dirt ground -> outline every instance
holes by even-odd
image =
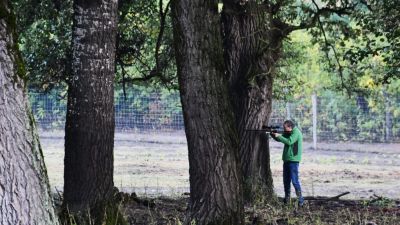
[[[351,199],[368,200],[371,196],[376,195],[394,199],[400,199],[399,181],[400,177],[400,144],[391,144],[319,143],[317,150],[312,149],[311,143],[304,143],[303,161],[300,166],[300,175],[304,196],[334,196],[346,191],[351,193],[343,199]],[[150,134],[117,133],[115,138],[114,171],[114,183],[119,190],[128,193],[136,192],[139,196],[150,197],[165,196],[178,197],[189,190],[188,157],[186,141],[183,133],[166,134],[148,133]],[[64,140],[62,132],[40,132],[41,142],[48,171],[51,185],[54,189],[62,190],[63,184],[63,176]],[[276,192],[280,197],[283,193],[281,152],[282,145],[271,139],[271,164]]]
[[[263,204],[245,207],[245,224],[250,225],[261,224],[265,225],[302,224],[353,224],[374,225],[381,224],[396,225],[400,224],[400,191],[398,187],[400,176],[400,144],[319,143],[317,150],[312,149],[311,143],[305,142],[304,147],[303,160],[300,166],[300,174],[304,196],[313,197],[321,200],[308,200],[303,208],[297,208],[294,202],[291,206],[283,206],[279,200],[273,205]],[[147,134],[137,134],[117,133],[115,140],[114,167],[114,182],[124,200],[120,206],[125,218],[130,224],[141,225],[179,225],[186,219],[189,187],[188,161],[186,139],[182,133],[166,134],[151,133]],[[63,183],[64,134],[60,132],[40,132],[40,137],[51,185],[54,191],[62,191]],[[283,196],[281,151],[283,145],[271,140],[271,167],[277,196]],[[347,191],[351,193],[337,200],[331,201],[322,200],[317,196],[335,196]]]

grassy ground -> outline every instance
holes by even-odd
[[[400,224],[400,207],[396,206],[400,203],[395,201],[383,198],[380,199],[377,198],[369,200],[337,200],[333,201],[319,200],[308,201],[302,208],[296,207],[295,201],[290,206],[285,206],[280,203],[274,205],[262,204],[255,206],[245,206],[245,224],[252,225],[272,225],[295,224],[304,225],[335,224],[342,225],[347,224],[351,225],[355,224],[360,225],[396,225]],[[149,199],[145,204],[127,200],[123,205],[123,211],[129,224],[142,225],[179,225],[185,218],[188,199],[183,197],[174,199],[160,197]]]

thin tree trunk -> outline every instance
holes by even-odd
[[[280,56],[281,46],[283,35],[276,25],[274,20],[264,9],[259,7],[255,1],[249,1],[244,5],[235,0],[224,0],[223,16],[225,59],[230,80],[230,91],[233,102],[238,130],[240,138],[240,157],[242,169],[244,186],[244,196],[246,202],[262,201],[271,199],[273,195],[273,182],[270,167],[269,138],[266,133],[247,132],[246,129],[260,129],[264,125],[268,125],[268,123],[272,108],[272,93],[273,77],[275,73],[276,63]]]
[[[15,31],[16,27],[14,14],[12,14],[9,2],[5,0],[0,0],[0,203],[0,224],[27,224],[43,224],[48,225],[59,224],[58,218],[55,212],[46,169],[33,116],[30,110],[24,79],[24,66],[18,50],[17,39]]]
[[[187,0],[173,0],[172,5],[176,58],[182,105],[184,114],[185,128],[188,145],[189,155],[190,191],[189,218],[188,222],[195,221],[196,225],[216,224],[221,225],[235,225],[244,223],[240,166],[238,160],[238,135],[235,127],[233,111],[230,102],[228,92],[228,82],[224,74],[224,66],[220,23],[217,5],[217,1]]]
[[[72,73],[69,80],[68,99],[65,135],[64,203],[72,213],[95,208],[107,201],[111,198],[113,189],[113,155],[115,122],[114,117],[114,88],[115,50],[117,18],[117,0],[94,0],[90,1],[76,0],[74,4],[73,34],[72,43]]]

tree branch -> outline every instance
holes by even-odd
[[[320,17],[317,18],[318,24],[323,35],[325,44],[327,48],[331,48],[334,54],[335,59],[339,68],[339,73],[341,80],[342,87],[344,87],[347,91],[349,95],[349,92],[350,94],[349,89],[344,82],[343,70],[343,66],[341,65],[337,52],[335,48],[332,44],[328,42],[326,34],[322,23],[320,19]],[[327,51],[325,51],[326,55],[327,58],[330,65],[330,66],[332,65],[330,61],[329,55]],[[318,11],[319,8],[317,4],[316,4],[315,0],[312,0],[313,3],[316,7]]]
[[[360,3],[364,5],[369,9],[367,10],[374,11],[371,6],[372,5],[368,4],[366,0],[360,0]]]
[[[265,4],[267,8],[269,13],[274,14],[276,14],[281,8],[285,1],[286,0],[281,0],[276,2],[275,4],[271,4],[269,1],[265,0],[264,2],[264,6]]]
[[[150,80],[154,78],[159,78],[163,84],[171,84],[175,77],[168,77],[163,74],[163,69],[169,63],[163,62],[160,58],[160,50],[161,48],[166,26],[166,21],[171,2],[169,0],[164,11],[163,6],[163,0],[159,0],[158,4],[159,8],[159,17],[160,21],[159,32],[157,38],[154,54],[155,65],[151,66],[144,61],[140,56],[140,53],[136,54],[133,54],[133,57],[141,64],[146,68],[144,71],[141,71],[142,77],[126,77],[127,73],[124,67],[129,65],[123,62],[123,60],[118,60],[118,63],[121,67],[122,75],[122,79],[121,83],[125,86],[125,83],[130,82],[130,83],[135,82],[145,82]]]
[[[128,82],[132,83],[137,82],[145,82],[157,77],[158,78],[160,79],[163,84],[167,84],[172,82],[174,79],[174,77],[170,77],[168,78],[164,76],[160,73],[157,71],[153,70],[148,73],[141,72],[145,76],[139,77],[134,77],[136,78],[129,77],[125,77],[120,83]]]
[[[348,6],[341,8],[328,8],[330,7],[319,8],[318,6],[314,0],[312,0],[313,3],[317,10],[315,11],[311,10],[309,11],[313,14],[309,20],[300,22],[300,25],[288,25],[288,30],[287,32],[289,33],[296,30],[306,29],[310,28],[315,27],[317,22],[320,18],[322,16],[327,16],[332,14],[336,14],[340,16],[347,15],[351,14],[351,11],[354,10],[357,5],[357,3],[353,5]]]
[[[166,16],[168,13],[169,8],[170,4],[171,1],[168,2],[164,13],[163,8],[163,0],[159,0],[159,8],[160,24],[159,33],[157,39],[155,51],[155,55],[156,65],[157,70],[160,70],[159,53],[164,33],[166,20]]]

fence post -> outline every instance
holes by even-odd
[[[312,119],[313,127],[313,148],[316,149],[317,149],[317,96],[315,92],[312,95],[312,111],[313,121]]]
[[[286,102],[286,110],[287,116],[286,114],[287,118],[288,119],[290,120],[291,118],[292,120],[291,116],[290,107],[290,103],[288,102]]]
[[[390,141],[392,136],[392,115],[390,109],[391,106],[390,101],[388,94],[384,89],[383,91],[384,102],[385,110],[385,141]]]

